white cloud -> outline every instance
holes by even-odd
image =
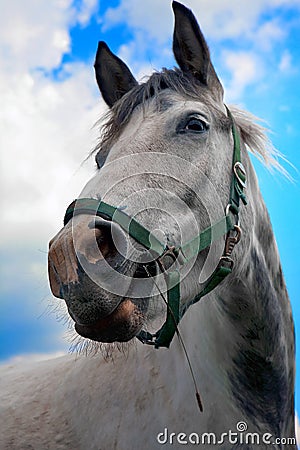
[[[137,80],[141,82],[144,77],[147,77],[152,74],[154,70],[160,70],[162,66],[169,65],[165,63],[173,60],[173,56],[171,48],[162,48],[158,55],[154,56],[154,61],[148,60],[145,56],[145,45],[143,45],[143,40],[136,36],[135,40],[129,42],[120,46],[118,53],[118,55],[130,68]],[[138,54],[140,57],[136,58]]]
[[[291,53],[287,50],[286,49],[282,55],[279,65],[279,69],[281,72],[285,72],[289,73],[289,72],[293,71],[292,57]]]
[[[223,0],[212,0],[208,2],[204,0],[185,0],[184,4],[193,10],[205,32],[211,38],[218,39],[242,37],[251,37],[254,39],[258,30],[258,18],[264,12],[268,12],[272,8],[280,6],[300,8],[299,0],[254,0],[246,3],[239,0],[232,0],[228,3]],[[173,21],[169,3],[158,0],[151,1],[151,15],[149,12],[149,3],[136,0],[121,0],[120,5],[115,8],[110,8],[107,12],[103,21],[105,29],[112,27],[120,23],[127,23],[130,28],[134,31],[144,31],[147,37],[161,43],[166,41],[170,36],[170,31]],[[272,35],[277,34],[279,30],[278,25],[271,22],[265,31],[266,34]]]
[[[25,365],[30,365],[35,362],[39,362],[58,358],[66,355],[66,353],[64,352],[56,352],[52,353],[34,353],[18,355],[3,361],[1,361],[0,365],[18,365],[22,364],[22,368]]]
[[[96,13],[98,12],[99,4],[98,0],[82,0],[82,2],[77,13],[78,22],[83,26],[85,26],[89,21],[91,16]]]
[[[259,82],[263,75],[264,71],[264,65],[262,61],[254,52],[243,52],[223,51],[222,58],[224,66],[229,72],[231,76],[229,83],[226,83],[226,96],[232,101],[236,101],[240,99],[245,89],[250,85]]]
[[[61,225],[63,210],[93,173],[91,163],[80,168],[80,164],[95,144],[96,131],[90,131],[104,108],[96,91],[92,66],[78,63],[64,65],[63,70],[63,80],[58,83],[45,74],[60,64],[63,56],[70,48],[69,27],[76,22],[85,23],[95,10],[97,4],[96,0],[84,0],[78,12],[73,8],[71,0],[56,0],[51,2],[30,0],[23,2],[12,0],[3,9],[0,20],[0,144],[3,153],[1,157],[2,211],[2,237],[13,242],[24,239],[19,232],[20,222],[28,234],[26,239],[46,239]]]
[[[28,0],[24,2],[17,0],[11,0],[1,9],[0,28],[0,33],[1,41],[0,52],[1,68],[11,69],[11,75],[21,70],[38,66],[46,68],[51,68],[60,64],[62,54],[70,50],[70,40],[68,32],[68,27],[71,22],[75,20],[74,13],[70,8],[71,4],[71,0],[59,1],[61,0],[55,0],[51,2],[43,1],[37,2],[33,0]]]
[[[51,69],[60,65],[63,54],[68,53],[71,45],[69,31],[70,27],[78,23],[83,26],[87,24],[91,16],[97,12],[98,6],[98,0],[82,0],[76,9],[74,6],[72,0],[51,0],[53,1],[42,0],[38,1],[34,0],[11,0],[1,7],[0,24],[0,69],[10,70],[12,75],[22,69],[27,70],[37,67],[41,67],[45,69]]]
[[[92,73],[85,65],[77,64],[69,67],[70,75],[64,82],[56,83],[38,73],[31,75],[27,73],[19,74],[18,80],[5,74],[0,77],[1,114],[0,129],[1,148],[5,149],[2,159],[2,171],[1,182],[7,195],[1,199],[6,235],[12,239],[17,239],[20,216],[23,226],[31,227],[33,237],[41,234],[38,230],[34,230],[35,226],[43,228],[43,232],[49,232],[50,225],[61,223],[62,203],[66,206],[74,198],[74,186],[83,185],[93,173],[91,163],[80,169],[80,164],[92,149],[96,136],[96,132],[92,133],[91,128],[99,116],[101,108],[93,87],[93,78]]]
[[[148,40],[155,37],[155,42],[164,42],[169,33],[172,26],[172,17],[170,9],[170,4],[167,2],[163,2],[160,0],[151,0],[151,13],[149,13],[149,2],[143,2],[139,0],[127,0],[125,1],[121,1],[119,6],[116,8],[109,8],[106,13],[103,20],[103,28],[104,30],[117,24],[126,22],[131,29],[135,32],[143,31],[148,36]]]
[[[256,47],[261,51],[271,51],[273,46],[278,42],[282,41],[286,35],[288,31],[280,22],[278,18],[276,20],[274,19],[261,24],[254,32],[253,39]]]

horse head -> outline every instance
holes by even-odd
[[[238,208],[231,193],[246,202],[243,192],[246,171],[253,175],[243,140],[230,112],[223,103],[223,88],[214,69],[207,44],[192,12],[177,2],[172,2],[175,18],[173,49],[179,68],[153,73],[146,82],[139,84],[123,61],[113,54],[104,42],[99,42],[95,63],[96,80],[109,111],[100,142],[96,150],[97,173],[83,190],[78,201],[72,204],[65,217],[65,227],[50,241],[49,256],[49,275],[52,292],[56,297],[64,299],[79,335],[100,342],[128,341],[138,335],[143,341],[142,329],[153,330],[164,322],[165,314],[177,314],[177,318],[168,317],[166,321],[175,321],[173,335],[179,320],[191,302],[210,287],[204,284],[219,269],[220,260],[229,257],[225,269],[231,270],[231,253],[224,251],[224,238],[236,230],[239,225]],[[250,229],[253,224],[251,200],[247,211],[241,219],[245,229]],[[166,297],[174,295],[180,299],[170,313],[167,307]],[[234,151],[243,152],[243,166],[238,160],[233,168]],[[238,240],[236,236],[231,236],[227,246]],[[237,261],[241,260],[243,252],[237,252]],[[249,238],[245,232],[244,249]],[[174,292],[179,283],[180,293]]]

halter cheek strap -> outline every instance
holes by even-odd
[[[167,317],[162,327],[154,334],[141,330],[136,337],[143,343],[153,345],[157,348],[162,347],[169,347],[182,317],[191,305],[198,302],[201,298],[209,293],[224,280],[224,278],[232,272],[234,262],[231,258],[232,251],[240,239],[241,232],[238,219],[240,198],[245,205],[247,203],[244,191],[246,184],[246,173],[241,161],[240,138],[230,111],[226,107],[232,126],[232,133],[234,142],[232,172],[232,177],[229,202],[226,208],[225,214],[219,221],[202,231],[198,236],[179,247],[170,247],[161,242],[142,225],[119,208],[108,204],[100,200],[85,198],[74,200],[67,209],[64,219],[65,226],[74,215],[85,214],[96,215],[115,222],[128,234],[152,253],[165,277],[167,285]],[[224,251],[215,270],[209,278],[202,284],[200,292],[193,298],[183,305],[180,304],[180,266],[188,262],[224,235],[226,235]],[[171,258],[177,267],[173,270],[166,270],[165,258]]]

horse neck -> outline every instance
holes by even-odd
[[[294,405],[293,401],[294,365],[293,321],[288,297],[282,272],[276,244],[267,210],[258,192],[252,232],[246,240],[247,246],[241,246],[237,258],[237,267],[229,280],[207,300],[210,306],[206,306],[206,316],[202,325],[210,328],[205,331],[207,341],[217,342],[222,349],[218,348],[216,367],[222,367],[222,375],[226,371],[227,393],[234,403],[240,410],[243,417],[247,417],[250,422],[262,429],[268,424],[269,430],[279,436],[294,436]],[[216,355],[209,353],[214,360]]]
[[[231,298],[227,297],[228,312],[229,320],[240,328],[240,345],[234,361],[234,371],[236,392],[241,392],[249,387],[247,403],[244,407],[255,417],[263,422],[268,421],[274,425],[281,425],[282,429],[274,429],[274,432],[293,432],[294,408],[293,396],[294,390],[294,349],[293,320],[288,296],[282,272],[278,251],[268,213],[259,193],[258,192],[256,205],[254,226],[247,255],[245,257],[245,264],[239,276],[233,283],[231,291]],[[244,401],[240,394],[239,400],[242,405]]]

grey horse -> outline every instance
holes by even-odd
[[[64,300],[86,355],[64,357],[17,371],[7,367],[3,383],[7,393],[1,407],[6,430],[0,437],[1,449],[62,449],[117,450],[190,447],[233,449],[296,448],[294,425],[294,329],[290,305],[271,224],[248,153],[248,148],[270,164],[276,164],[273,153],[266,150],[264,132],[251,115],[233,107],[227,108],[223,101],[223,89],[212,64],[208,47],[192,12],[178,2],[172,2],[175,18],[173,49],[179,68],[154,73],[143,84],[138,84],[128,68],[103,42],[99,43],[95,65],[97,82],[109,110],[96,153],[97,173],[67,210],[64,227],[49,243],[49,277],[53,295]],[[106,350],[112,356],[105,360],[101,354]],[[17,401],[12,402],[17,389],[20,394]],[[195,399],[196,384],[198,404]]]

